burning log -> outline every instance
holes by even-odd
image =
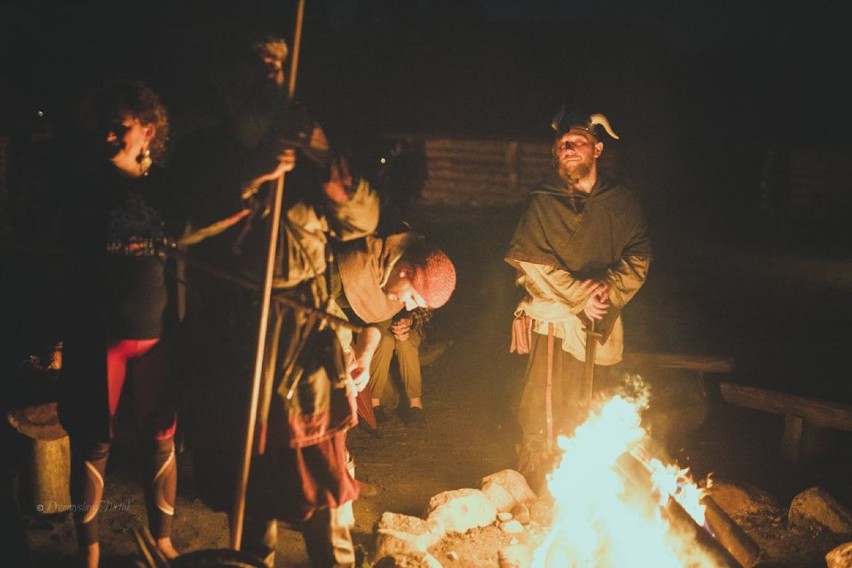
[[[706,495],[701,499],[701,503],[705,506],[706,526],[710,532],[738,561],[745,568],[751,568],[757,564],[760,556],[760,550],[757,544],[725,512],[710,496]]]
[[[666,518],[671,524],[679,529],[688,531],[691,538],[695,542],[699,549],[715,560],[721,566],[732,568],[738,568],[742,566],[723,545],[719,542],[703,527],[673,498],[669,498],[663,511]],[[631,453],[624,453],[615,465],[624,478],[640,491],[650,494],[653,486],[651,471],[643,460],[639,459]]]
[[[700,497],[700,502],[704,507],[704,528],[745,568],[750,568],[758,563],[761,552],[759,547],[755,542],[715,501],[710,495],[706,494]],[[648,467],[649,459],[646,449],[640,446],[633,450],[634,456]]]
[[[750,568],[757,564],[760,554],[760,550],[756,543],[727,515],[708,494],[700,498],[700,504],[704,506],[704,522],[703,526],[691,516],[676,499],[670,498],[664,510],[672,522],[681,527],[693,527],[695,534],[695,539],[700,547],[718,559],[721,564],[735,568]],[[625,478],[644,491],[650,491],[653,484],[651,476],[653,470],[648,457],[640,446],[631,452],[623,454],[616,465]]]

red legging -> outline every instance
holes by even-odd
[[[132,391],[135,415],[142,435],[146,438],[152,434],[157,441],[173,437],[176,429],[176,417],[174,401],[170,389],[170,378],[167,349],[158,339],[125,339],[110,341],[107,352],[107,374],[110,418],[115,417],[129,370],[130,378],[129,387]]]
[[[173,439],[176,427],[176,413],[174,399],[171,392],[167,347],[158,339],[139,340],[113,340],[107,346],[107,381],[111,429],[126,382],[132,397],[134,413],[141,439],[141,448],[145,456],[145,499],[151,533],[157,538],[169,536],[175,503],[177,472]],[[101,510],[106,466],[111,444],[84,438],[80,440],[72,440],[72,462],[71,491],[74,502],[84,504],[74,510],[78,541],[83,547],[98,541],[98,514]]]

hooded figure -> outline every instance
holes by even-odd
[[[563,107],[551,123],[556,135],[552,149],[555,170],[531,189],[504,259],[517,269],[517,284],[525,292],[516,309],[516,321],[521,321],[529,342],[529,359],[518,414],[524,440],[519,451],[519,469],[534,486],[540,484],[551,465],[550,449],[555,434],[568,434],[582,421],[589,401],[583,384],[588,336],[597,343],[594,353],[595,391],[615,386],[623,350],[623,330],[620,312],[645,282],[651,259],[651,248],[641,207],[624,183],[598,169],[597,161],[604,149],[601,128],[613,138],[618,139],[603,114],[567,113]]]

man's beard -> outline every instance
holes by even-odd
[[[580,180],[591,174],[591,165],[590,161],[584,161],[579,163],[575,163],[568,167],[560,160],[558,167],[558,171],[560,178],[568,184],[569,188],[576,188]]]

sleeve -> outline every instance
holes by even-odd
[[[432,311],[427,308],[416,308],[415,310],[402,312],[403,316],[410,317],[412,320],[411,330],[419,329],[423,329],[432,316]]]
[[[623,308],[635,295],[644,283],[647,277],[652,257],[651,244],[642,210],[637,202],[631,208],[631,222],[627,231],[628,237],[622,250],[620,260],[608,269],[606,276],[606,280],[609,285],[609,295],[611,303],[619,309]]]
[[[567,319],[580,313],[588,297],[587,293],[580,288],[580,281],[573,277],[568,271],[550,266],[522,261],[516,263],[521,273],[518,282],[524,287],[528,296],[519,307],[529,316],[542,321],[554,321]]]
[[[628,256],[621,259],[617,265],[607,271],[606,280],[609,285],[609,296],[611,303],[619,309],[624,307],[633,297],[645,282],[650,265],[651,259],[637,256]]]
[[[531,195],[528,199],[524,212],[516,227],[504,259],[510,264],[517,267],[520,260],[544,265],[557,265],[551,244],[547,238],[547,233],[542,222],[541,208],[546,206],[541,196]]]
[[[338,240],[345,242],[366,236],[374,232],[378,224],[379,216],[379,199],[377,193],[363,177],[356,184],[352,194],[348,200],[342,202],[326,199],[326,208],[328,212],[329,227],[332,235]]]

